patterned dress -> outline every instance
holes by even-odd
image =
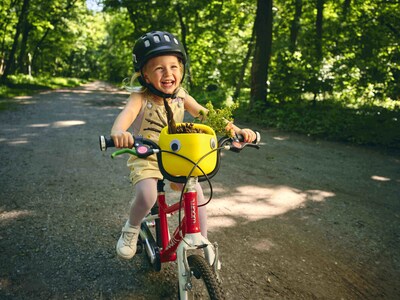
[[[164,105],[156,104],[150,96],[144,96],[141,110],[138,115],[133,124],[132,123],[134,136],[140,135],[157,143],[158,145],[159,135],[159,131],[162,129],[161,124],[167,124],[167,120],[166,111]],[[156,155],[154,154],[145,159],[139,158],[133,155],[128,159],[127,166],[131,169],[130,178],[133,184],[135,184],[141,180],[148,178],[153,178],[162,179],[163,177],[159,169]],[[183,92],[178,94],[177,98],[171,100],[169,104],[173,113],[175,122],[178,123],[183,121],[184,115],[184,101],[185,93]],[[154,123],[150,122],[149,120],[156,122]]]

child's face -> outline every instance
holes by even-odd
[[[155,88],[167,94],[171,94],[179,87],[182,77],[182,72],[181,68],[180,63],[177,57],[172,55],[166,55],[162,56],[158,56],[151,59],[147,62],[143,70],[144,78],[147,83],[151,83]]]

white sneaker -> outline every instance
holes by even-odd
[[[116,248],[116,249],[118,256],[124,259],[130,259],[135,255],[137,246],[137,242],[139,233],[139,226],[133,226],[135,227],[130,226],[129,222],[127,221],[125,225],[122,229],[122,233],[117,243]]]

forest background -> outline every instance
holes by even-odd
[[[392,149],[400,149],[400,14],[400,1],[392,0],[292,0],[288,1],[256,0],[89,0],[0,0],[0,109],[10,109],[15,102],[11,97],[44,89],[77,85],[83,82],[98,79],[121,85],[125,78],[130,78],[133,72],[132,50],[135,40],[148,31],[159,30],[172,32],[183,42],[189,58],[185,88],[202,104],[211,101],[216,108],[234,102],[240,104],[235,113],[235,119],[257,126],[284,129],[321,138],[362,144],[382,146]]]

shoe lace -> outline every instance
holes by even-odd
[[[123,240],[125,245],[130,247],[131,245],[132,247],[132,243],[134,239],[137,234],[137,233],[132,232],[128,232],[124,231],[123,234]]]

